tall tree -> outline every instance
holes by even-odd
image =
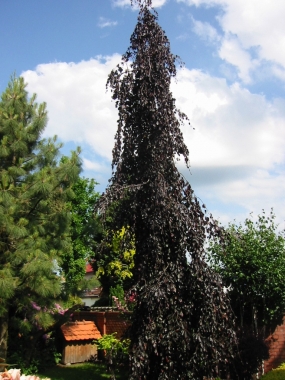
[[[0,290],[0,303],[1,333],[0,356],[5,358],[7,347],[7,333],[8,319],[24,316],[19,322],[27,330],[34,328],[24,315],[32,311],[37,314],[35,318],[39,325],[46,326],[52,322],[50,317],[43,311],[50,306],[61,291],[61,280],[55,272],[55,263],[60,261],[61,256],[73,249],[68,231],[70,220],[70,210],[68,202],[73,196],[71,187],[78,177],[80,170],[79,150],[72,153],[70,157],[60,162],[60,149],[62,145],[57,143],[56,138],[50,139],[40,139],[47,122],[47,113],[45,103],[38,105],[35,101],[36,95],[29,100],[24,79],[13,77],[2,95],[0,103]]]
[[[68,294],[76,294],[81,291],[82,281],[85,274],[86,264],[91,257],[93,257],[96,247],[102,236],[102,230],[99,218],[94,212],[94,207],[99,198],[100,194],[94,190],[97,183],[96,183],[94,179],[80,178],[73,184],[72,188],[74,196],[70,202],[71,214],[71,224],[70,233],[72,244],[72,251],[68,252],[62,256],[61,265],[65,278],[66,290]]]
[[[130,46],[117,67],[109,76],[107,84],[111,89],[119,112],[118,127],[113,155],[113,173],[110,185],[101,199],[101,214],[112,203],[115,209],[111,231],[117,231],[126,226],[122,250],[130,247],[135,240],[135,251],[134,286],[132,290],[136,292],[137,303],[130,332],[131,341],[130,356],[130,379],[200,379],[213,376],[219,362],[229,357],[230,348],[234,341],[229,305],[218,275],[211,271],[204,259],[204,245],[207,234],[219,233],[216,223],[204,213],[190,185],[178,171],[174,161],[178,155],[184,157],[187,167],[189,162],[187,149],[180,128],[180,122],[188,122],[187,117],[176,108],[174,99],[170,91],[171,78],[176,75],[176,57],[171,53],[169,41],[157,21],[157,14],[151,7],[151,0],[138,0],[139,10],[138,22],[131,37]]]

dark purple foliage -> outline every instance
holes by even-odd
[[[177,56],[171,54],[169,41],[157,21],[157,16],[149,1],[137,1],[140,8],[137,24],[130,40],[130,46],[122,58],[122,62],[110,73],[107,84],[111,90],[119,112],[118,127],[113,155],[113,173],[110,184],[100,202],[101,214],[108,214],[108,207],[112,205],[111,231],[119,231],[124,225],[126,232],[123,250],[134,240],[136,249],[133,292],[137,295],[131,330],[130,375],[131,380],[146,379],[152,380],[173,379],[202,379],[204,375],[210,377],[216,373],[218,364],[230,357],[235,338],[232,327],[232,316],[227,298],[218,275],[211,271],[204,259],[204,247],[206,236],[219,234],[219,228],[211,216],[206,217],[190,185],[177,170],[175,159],[181,155],[189,166],[188,152],[180,128],[180,122],[189,122],[187,116],[177,109],[170,90],[171,77],[175,77]]]

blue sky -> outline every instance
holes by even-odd
[[[206,204],[210,212],[223,223],[234,220],[243,221],[252,211],[256,215],[264,209],[268,212],[273,207],[281,227],[285,227],[284,203],[285,177],[285,26],[284,22],[285,0],[152,0],[159,15],[159,22],[170,40],[172,52],[179,55],[185,63],[184,69],[178,70],[177,81],[173,82],[172,89],[178,107],[188,115],[195,130],[183,126],[184,137],[190,151],[191,174],[182,165],[178,167],[191,183],[197,196]],[[129,6],[129,0],[0,0],[0,46],[1,50],[0,71],[0,92],[4,91],[11,74],[23,75],[28,83],[28,92],[37,93],[39,102],[46,101],[49,112],[49,122],[44,136],[57,135],[64,144],[66,152],[78,145],[82,147],[83,175],[94,178],[99,182],[98,191],[104,191],[111,173],[111,154],[116,128],[117,112],[105,87],[107,77],[129,45],[129,38],[136,24],[137,12]]]

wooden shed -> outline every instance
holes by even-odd
[[[74,322],[69,322],[61,326],[61,330],[63,335],[64,341],[63,345],[62,358],[61,362],[64,364],[80,363],[89,360],[93,356],[97,354],[97,347],[94,343],[94,340],[101,338],[101,335],[94,322],[92,321],[76,321]]]

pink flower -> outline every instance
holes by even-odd
[[[41,311],[41,307],[38,305],[33,301],[31,301],[31,304],[34,309],[39,311],[40,309]]]

